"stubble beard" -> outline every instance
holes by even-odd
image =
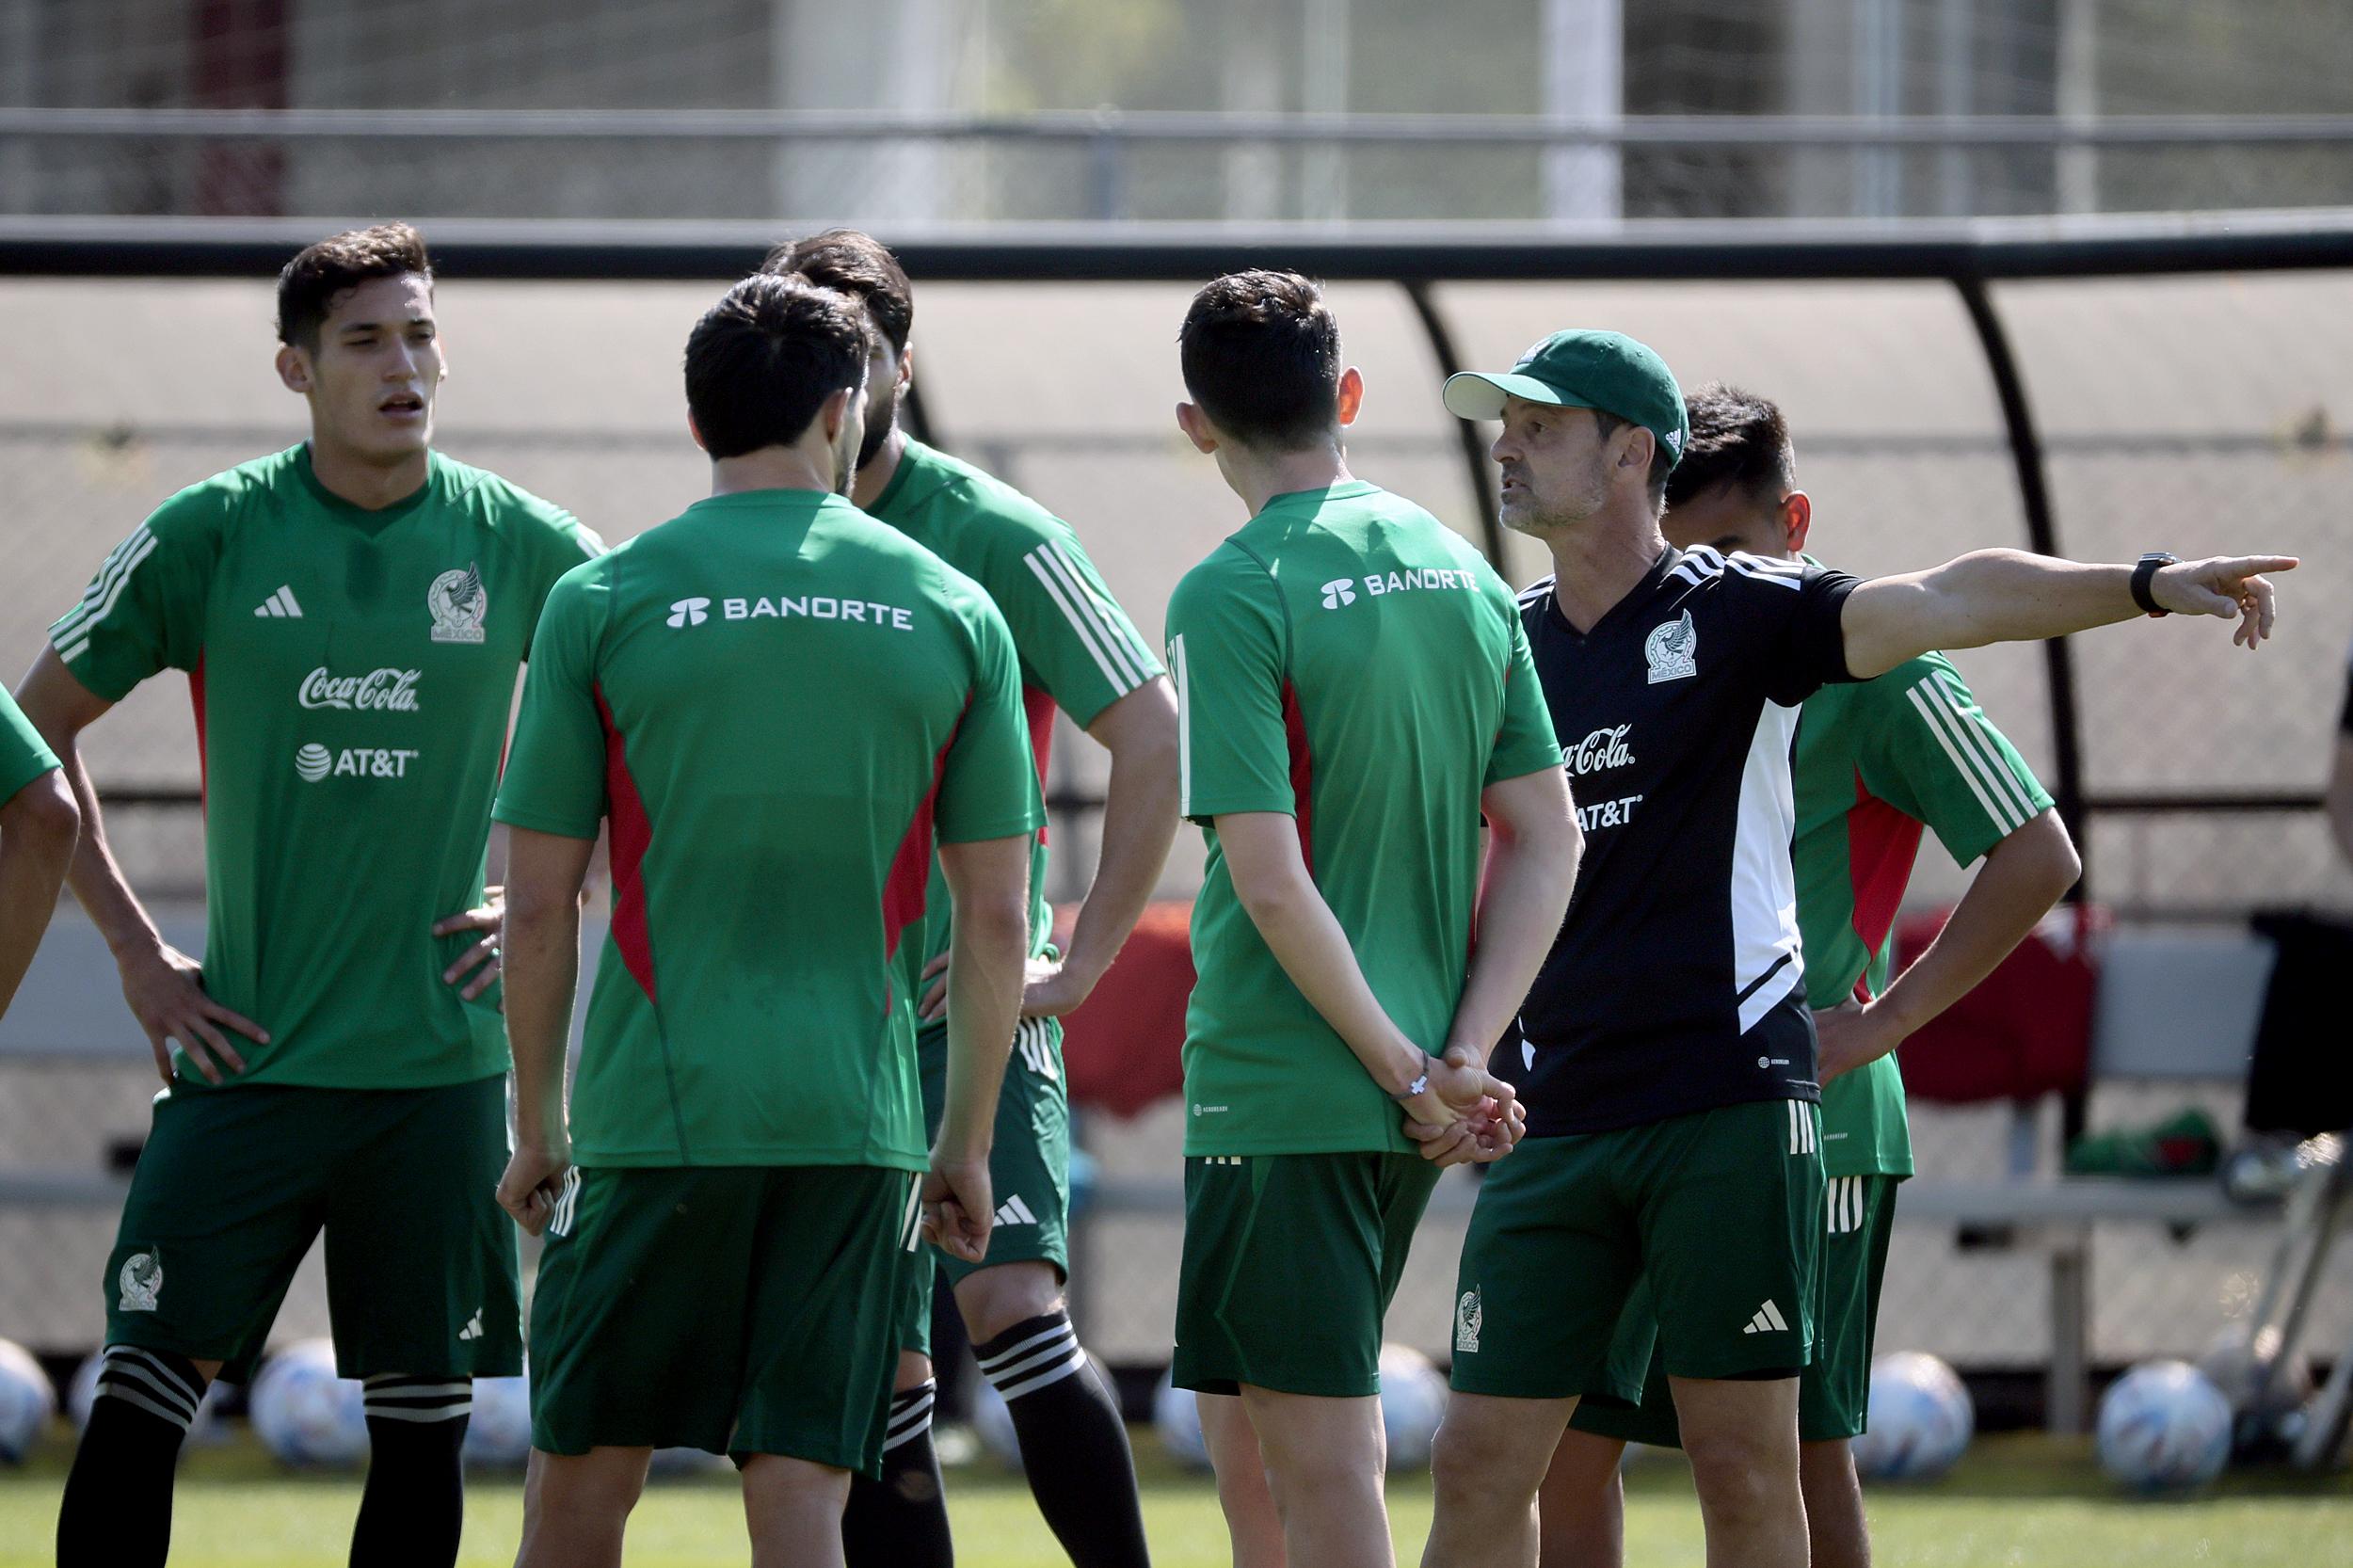
[[[867,424],[855,458],[854,469],[862,471],[874,461],[895,428],[896,391],[887,400],[877,401],[870,396]]]

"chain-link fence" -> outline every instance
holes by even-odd
[[[2313,808],[2344,686],[2353,562],[2345,552],[2353,381],[2353,275],[2317,274],[1997,284],[2039,424],[2060,547],[2097,558],[2260,547],[2301,553],[2276,641],[2249,660],[2217,625],[2136,624],[2073,640],[2093,892],[2133,920],[2232,915],[2272,903],[2345,904],[2353,888]],[[1466,362],[1502,365],[1550,328],[1606,323],[1652,341],[1689,383],[1728,378],[1783,402],[1816,509],[1815,553],[1867,574],[2027,539],[2010,435],[1966,315],[1943,282],[1443,283],[1432,292]],[[0,328],[16,367],[0,390],[0,491],[9,498],[0,655],[20,669],[109,547],[170,489],[302,436],[302,407],[270,373],[270,295],[262,282],[17,279],[0,281]],[[1155,645],[1169,586],[1243,515],[1174,428],[1175,330],[1190,289],[1181,283],[921,283],[915,334],[922,402],[938,436],[1062,512]],[[568,504],[614,539],[681,510],[706,485],[680,422],[680,347],[717,283],[514,283],[466,278],[445,276],[440,304],[453,371],[440,411],[442,446]],[[0,1334],[56,1351],[89,1345],[101,1330],[99,1280],[113,1220],[108,1172],[143,1131],[151,1069],[102,964],[85,973],[74,1034],[0,1048]],[[1925,1218],[1897,1234],[1882,1336],[1972,1366],[2031,1367],[2051,1352],[2047,1240],[2023,1230],[2002,1246]],[[2121,1222],[2093,1231],[2091,1352],[2104,1362],[2197,1350],[2247,1299],[2272,1239],[2265,1224],[2209,1224],[2187,1236]],[[1437,393],[1443,366],[1400,289],[1355,281],[1332,287],[1348,350],[1371,388],[1351,463],[1479,537],[1481,505]],[[1081,1237],[1078,1294],[1090,1343],[1115,1362],[1165,1356],[1178,1232],[1176,1118],[1163,1110],[1128,1123],[1095,1115],[1085,1132],[1109,1178],[1161,1180],[1171,1200],[1095,1214]],[[197,760],[184,687],[152,680],[88,734],[94,772],[119,793],[108,825],[135,886],[168,902],[202,887]],[[2004,648],[1960,658],[1986,708],[2048,780],[2057,764],[2047,667],[2040,649]],[[1455,1177],[1432,1213],[1394,1315],[1392,1335],[1443,1353],[1469,1177]],[[2011,1110],[1919,1110],[1914,1120],[1923,1181],[2010,1176]],[[2229,1095],[2147,1085],[2094,1091],[2093,1124],[2145,1121],[2201,1097],[2232,1128]],[[1056,823],[1055,897],[1081,895],[1094,855],[1092,815],[1074,808]],[[1057,747],[1057,791],[1077,801],[1100,793],[1102,753],[1068,733]],[[2344,1343],[2353,1309],[2342,1266],[2325,1290],[2321,1343]],[[1160,891],[1187,897],[1199,879],[1198,835],[1184,834]],[[1962,876],[1929,847],[1914,902],[1948,901]],[[303,1276],[280,1333],[324,1323],[316,1278]],[[2293,798],[2260,811],[2213,812],[2211,799],[2248,792]],[[1545,569],[1529,540],[1511,539],[1504,566],[1516,582]],[[2170,811],[2101,809],[2102,794],[2177,798]],[[2058,1142],[2049,1107],[2035,1144],[2047,1162]]]

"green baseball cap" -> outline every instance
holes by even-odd
[[[1685,451],[1689,431],[1685,403],[1673,376],[1657,353],[1635,339],[1611,331],[1570,329],[1554,333],[1529,349],[1508,373],[1459,372],[1446,380],[1442,400],[1449,411],[1463,419],[1499,419],[1508,396],[1557,406],[1597,409],[1649,429],[1677,462]]]

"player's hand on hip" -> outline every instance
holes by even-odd
[[[2299,559],[2286,556],[2211,557],[2162,567],[2154,573],[2149,586],[2150,595],[2162,608],[2176,613],[2212,616],[2239,621],[2233,641],[2250,649],[2271,635],[2277,618],[2275,587],[2264,574],[2295,570]]]
[[[1094,986],[1083,976],[1070,969],[1063,960],[1033,958],[1027,963],[1021,1015],[1024,1018],[1067,1016],[1086,1000]]]
[[[570,1164],[568,1145],[552,1148],[520,1143],[496,1188],[496,1200],[524,1230],[535,1236],[541,1234],[553,1211]]]
[[[917,1006],[918,1021],[928,1023],[944,1016],[947,1005],[949,953],[943,952],[926,964],[919,979],[919,984],[924,986]]]
[[[958,1158],[936,1152],[920,1191],[921,1233],[924,1240],[965,1262],[978,1264],[984,1260],[994,1217],[992,1186],[986,1158]]]
[[[1817,1041],[1817,1080],[1825,1084],[1894,1050],[1902,1042],[1900,1033],[1890,1037],[1882,1017],[1867,1005],[1850,1000],[1833,1008],[1814,1011],[1813,1016]]]
[[[158,1072],[168,1085],[173,1080],[171,1047],[175,1042],[210,1083],[221,1083],[225,1072],[242,1073],[246,1063],[224,1031],[232,1031],[266,1046],[270,1034],[259,1025],[214,1000],[202,990],[200,964],[168,945],[160,943],[152,949],[143,949],[119,961],[125,1001],[149,1039]]]
[[[486,934],[443,970],[443,983],[455,985],[464,982],[461,999],[471,1001],[481,996],[503,973],[502,937],[504,912],[503,888],[486,888],[483,905],[439,920],[432,927],[433,936],[440,936],[472,931]]]

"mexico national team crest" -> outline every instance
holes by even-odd
[[[482,644],[485,640],[484,623],[487,614],[487,594],[476,563],[465,569],[445,571],[434,580],[427,591],[427,606],[433,621],[431,639],[438,643]]]
[[[1459,1353],[1474,1353],[1479,1351],[1481,1332],[1483,1325],[1483,1309],[1480,1290],[1475,1288],[1460,1296],[1455,1315],[1455,1351]]]
[[[1686,609],[1679,621],[1661,623],[1645,638],[1644,652],[1649,670],[1648,680],[1653,684],[1696,676],[1696,628],[1689,611]]]
[[[164,1272],[157,1253],[143,1251],[129,1256],[120,1269],[118,1281],[120,1292],[119,1310],[125,1312],[152,1312],[157,1310],[157,1301],[164,1279]]]

